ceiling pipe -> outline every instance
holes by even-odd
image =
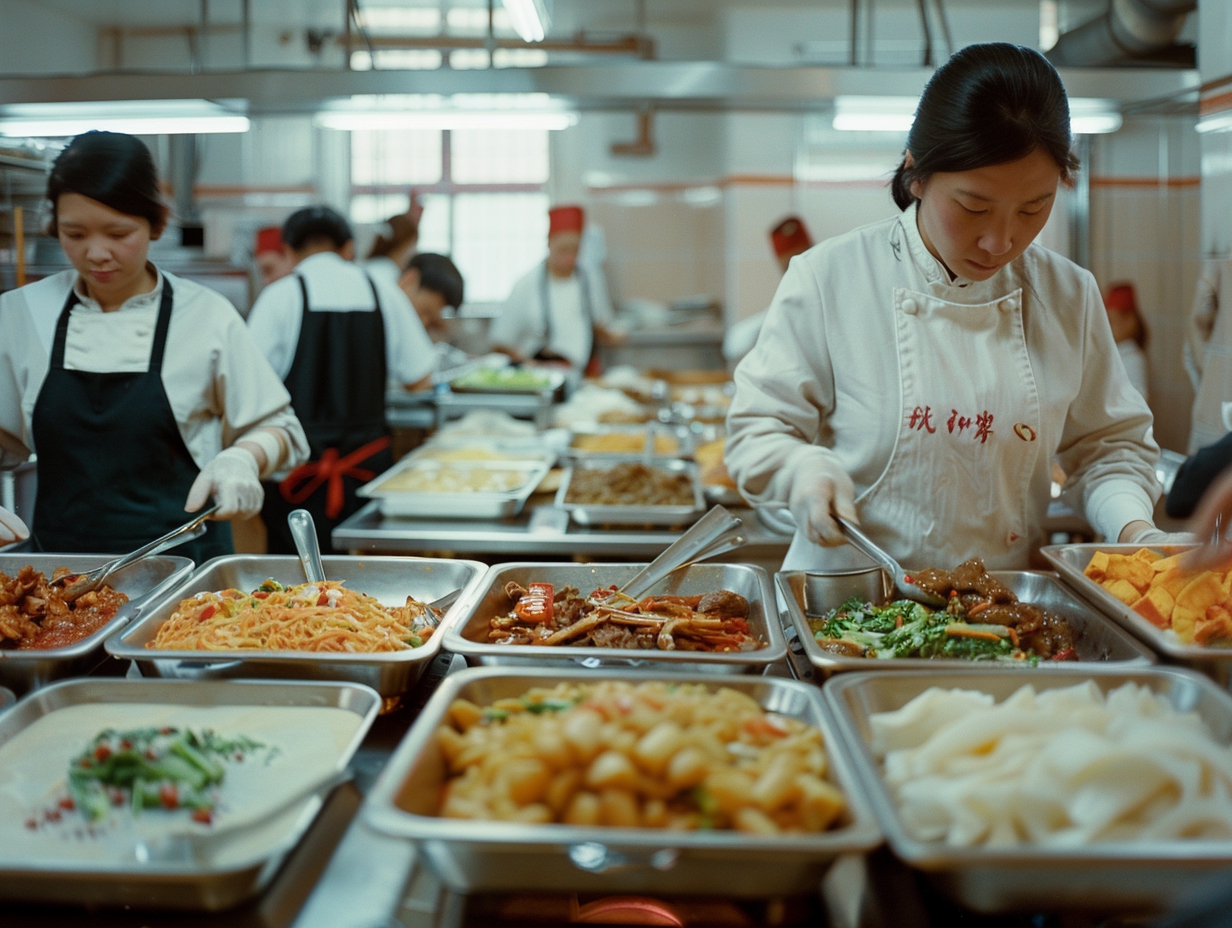
[[[611,144],[610,151],[613,156],[638,157],[652,157],[656,152],[656,144],[654,138],[654,108],[647,106],[636,113],[638,135],[632,142],[619,142]]]
[[[1137,66],[1149,64],[1188,68],[1195,68],[1195,50],[1193,46],[1175,44],[1188,13],[1197,8],[1197,0],[1112,0],[1104,14],[1062,35],[1052,49],[1046,53],[1050,61],[1058,67],[1105,67],[1130,64]]]

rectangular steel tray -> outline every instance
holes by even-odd
[[[1089,543],[1043,547],[1040,552],[1057,570],[1063,581],[1080,595],[1153,648],[1173,660],[1197,667],[1226,681],[1232,671],[1232,647],[1220,648],[1184,644],[1173,631],[1158,628],[1082,573],[1096,551],[1131,555],[1145,546],[1131,544]],[[1170,556],[1197,547],[1193,545],[1149,546]]]
[[[185,557],[162,555],[137,562],[112,575],[107,584],[128,596],[129,600],[109,623],[89,638],[65,648],[44,650],[0,650],[0,684],[22,693],[61,678],[87,674],[106,658],[102,649],[105,641],[141,612],[160,595],[186,579],[194,569],[193,561]],[[11,576],[28,565],[50,577],[58,567],[66,567],[76,572],[87,572],[114,559],[114,555],[16,553],[0,555],[0,571]]]
[[[510,387],[488,386],[484,387],[468,386],[463,379],[467,375],[462,375],[450,381],[449,386],[452,392],[461,394],[524,395],[551,395],[561,388],[567,380],[567,375],[564,371],[544,369],[534,372],[543,378],[543,382],[540,386]]]
[[[263,890],[313,821],[322,803],[321,798],[308,799],[285,836],[248,861],[219,868],[203,863],[175,862],[162,863],[104,862],[91,869],[80,861],[46,862],[9,859],[0,847],[0,900],[83,906],[122,906],[126,908],[199,909],[214,911],[233,906]],[[354,684],[246,681],[203,683],[109,679],[65,681],[33,693],[0,718],[0,744],[55,710],[85,703],[169,703],[196,707],[219,705],[286,706],[318,706],[342,708],[361,716],[362,722],[351,742],[337,760],[337,769],[345,768],[380,710],[381,700],[370,688]]]
[[[558,587],[573,585],[584,595],[597,588],[629,581],[643,568],[645,564],[585,564],[517,562],[490,567],[464,613],[451,622],[442,645],[446,650],[465,656],[470,664],[501,666],[542,666],[602,668],[640,668],[651,672],[676,671],[723,673],[759,672],[786,656],[786,644],[767,573],[756,566],[709,563],[696,564],[676,572],[653,592],[668,595],[696,595],[726,589],[739,594],[749,601],[749,627],[768,644],[764,649],[735,653],[721,653],[620,649],[573,646],[500,645],[487,640],[491,618],[507,613],[511,607],[503,591],[507,583],[549,582]]]
[[[662,436],[673,439],[676,443],[676,450],[668,452],[656,452],[656,457],[690,459],[696,445],[695,436],[687,426],[676,426],[657,423],[648,423],[642,426],[624,425],[616,425],[575,427],[568,451],[569,455],[584,462],[604,462],[612,458],[626,460],[630,458],[630,452],[590,451],[576,447],[575,442],[579,436],[605,435],[615,433],[625,435],[638,436],[644,440],[648,428],[653,426],[655,437]]]
[[[901,671],[843,674],[828,682],[822,691],[861,783],[865,786],[883,832],[895,855],[924,872],[941,890],[965,906],[986,913],[1080,909],[1119,913],[1173,909],[1225,890],[1232,879],[1232,841],[1089,845],[1068,850],[1020,848],[950,848],[939,842],[919,842],[908,835],[869,746],[869,717],[875,713],[897,710],[930,687],[965,688],[992,694],[999,702],[1029,683],[1041,691],[1079,684],[1074,675],[1030,668],[1013,674],[971,667],[958,671],[928,673]],[[1205,677],[1182,668],[1160,667],[1120,670],[1107,665],[1089,666],[1087,677],[1106,692],[1130,681],[1146,687],[1181,711],[1197,711],[1220,743],[1232,742],[1232,696]]]
[[[375,479],[357,490],[357,495],[380,500],[382,514],[389,516],[436,518],[464,518],[487,519],[508,518],[518,514],[551,467],[552,462],[544,458],[537,460],[480,462],[453,462],[443,465],[436,462],[408,455]],[[523,483],[509,492],[427,492],[384,490],[382,484],[396,475],[409,469],[442,466],[462,470],[514,470],[523,472]]]
[[[776,574],[775,583],[810,663],[825,676],[838,672],[901,669],[925,669],[939,671],[972,667],[973,661],[916,658],[886,659],[848,657],[826,652],[818,645],[809,626],[808,617],[822,615],[852,596],[861,596],[878,605],[891,600],[889,575],[879,568],[825,574],[802,571],[787,571]],[[1138,641],[1074,595],[1051,574],[1027,571],[992,571],[991,575],[1007,586],[1023,601],[1038,605],[1067,619],[1073,629],[1079,661],[1046,662],[1039,665],[1050,670],[1071,673],[1084,673],[1093,661],[1130,665],[1148,665],[1155,662],[1154,654]],[[985,665],[981,661],[980,666],[1004,667],[1011,672],[1024,669],[1030,665]]]
[[[641,682],[651,678],[636,673],[533,670],[470,669],[449,676],[429,701],[370,793],[363,809],[368,824],[382,832],[414,840],[434,871],[450,888],[462,893],[527,891],[662,894],[719,894],[732,897],[764,897],[817,892],[822,877],[838,855],[867,852],[881,843],[866,802],[816,688],[781,678],[760,677],[725,680],[721,684],[748,694],[769,710],[801,720],[822,729],[829,759],[829,778],[848,798],[847,822],[835,830],[817,835],[762,838],[735,832],[670,832],[657,830],[522,824],[437,818],[435,812],[445,772],[435,733],[454,698],[465,698],[482,705],[563,680],[592,682],[613,679]],[[699,677],[669,677],[673,680],[714,683]]]
[[[647,462],[650,466],[689,475],[692,483],[694,500],[691,506],[639,506],[605,505],[566,502],[573,476],[578,469],[597,470],[609,469],[619,463],[645,461],[641,455],[611,455],[595,459],[585,464],[576,464],[566,469],[555,502],[556,506],[568,512],[572,520],[582,525],[684,525],[693,523],[707,510],[697,464],[670,457],[654,456]]]
[[[375,597],[388,605],[403,605],[408,595],[427,603],[459,588],[464,592],[443,616],[440,627],[422,647],[406,651],[369,654],[320,653],[285,651],[239,651],[217,652],[153,650],[146,647],[161,626],[175,611],[180,601],[201,592],[235,588],[252,591],[269,577],[287,586],[305,582],[297,556],[233,555],[208,561],[189,581],[159,597],[128,630],[107,642],[107,651],[116,658],[136,661],[145,676],[187,679],[244,677],[348,681],[369,685],[384,697],[398,696],[410,689],[440,650],[445,628],[466,611],[481,582],[485,565],[472,560],[395,557],[326,556],[322,558],[327,578],[344,581],[349,588]]]

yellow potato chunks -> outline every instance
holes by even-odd
[[[1194,578],[1193,574],[1175,566],[1163,572],[1157,574],[1152,584],[1153,588],[1160,588],[1168,592],[1174,600],[1189,583]]]
[[[709,767],[705,754],[695,747],[686,747],[673,756],[668,765],[667,774],[669,784],[678,789],[686,789],[697,785],[703,781],[707,774]]]
[[[827,781],[808,774],[803,774],[797,777],[796,784],[801,793],[800,809],[805,827],[811,830],[825,830],[837,821],[845,808],[845,801],[841,793]]]
[[[1144,596],[1131,606],[1135,611],[1159,628],[1167,628],[1171,626],[1172,614],[1175,603],[1174,597],[1164,588],[1160,585],[1153,585]]]
[[[1158,574],[1164,573],[1178,567],[1185,553],[1183,553],[1167,557],[1162,557],[1154,561],[1152,565],[1153,570]]]
[[[588,787],[603,789],[633,789],[639,780],[637,770],[628,757],[618,751],[608,750],[599,755],[593,762],[587,772],[586,783]]]
[[[1110,554],[1102,551],[1096,551],[1090,560],[1084,571],[1085,576],[1097,582],[1102,582],[1106,576],[1106,570],[1109,563]]]
[[[516,758],[505,763],[501,768],[497,779],[498,785],[518,805],[537,803],[544,794],[552,779],[551,770],[542,762],[533,758]]]
[[[753,803],[767,813],[772,812],[796,800],[800,792],[796,780],[800,772],[798,763],[792,755],[781,754],[774,759],[754,784],[749,796]]]
[[[1225,606],[1216,605],[1208,608],[1206,615],[1195,623],[1194,636],[1195,643],[1204,646],[1216,641],[1232,639],[1232,615]]]
[[[1208,608],[1222,603],[1226,595],[1221,576],[1212,572],[1204,572],[1193,579],[1176,598],[1176,603],[1172,615],[1172,627],[1182,641],[1188,644],[1193,642],[1195,626],[1199,620],[1205,618]]]
[[[672,757],[683,744],[683,731],[678,724],[669,720],[656,725],[641,738],[635,747],[634,755],[639,764],[649,772],[657,774],[663,771]]]
[[[637,827],[640,823],[640,809],[637,799],[628,791],[621,789],[606,789],[599,795],[599,822],[604,825],[614,827]]]
[[[592,793],[583,791],[575,794],[565,812],[564,823],[581,826],[591,826],[599,823],[600,811],[599,797]]]
[[[736,828],[741,831],[761,835],[774,835],[779,833],[779,829],[775,822],[760,810],[752,807],[745,807],[738,810],[733,817],[733,822]]]
[[[1132,583],[1123,579],[1107,579],[1101,584],[1109,593],[1127,605],[1131,605],[1138,601],[1142,594]]]
[[[1139,594],[1144,593],[1155,573],[1150,563],[1133,556],[1115,555],[1110,555],[1108,567],[1105,572],[1107,580],[1124,580],[1131,584],[1138,590]]]
[[[1135,559],[1143,561],[1147,563],[1153,563],[1164,558],[1162,555],[1148,548],[1141,548],[1131,556]]]
[[[718,809],[727,815],[732,816],[740,809],[749,804],[752,782],[746,774],[730,768],[720,768],[710,772],[702,785],[713,798]]]

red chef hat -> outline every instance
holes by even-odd
[[[774,252],[777,258],[799,254],[812,247],[813,242],[802,220],[796,216],[789,216],[783,220],[771,230],[770,235]]]
[[[1135,287],[1130,283],[1120,283],[1109,287],[1105,297],[1105,304],[1107,309],[1121,312],[1136,313],[1137,309]]]
[[[584,226],[584,210],[579,206],[571,205],[553,207],[549,212],[549,237],[562,232],[574,232],[581,233]]]
[[[256,238],[255,255],[271,252],[281,252],[283,247],[281,228],[275,226],[262,228],[257,231]]]

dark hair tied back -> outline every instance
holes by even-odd
[[[58,202],[63,194],[76,193],[101,203],[119,212],[148,220],[155,236],[161,233],[167,221],[168,209],[161,199],[157,173],[150,151],[140,139],[123,133],[91,131],[74,138],[55,160],[49,176],[47,194],[52,210],[48,234],[58,236]]]
[[[1068,102],[1062,81],[1053,66],[1036,50],[1006,43],[989,43],[968,46],[955,54],[933,74],[922,95],[906,144],[913,163],[908,167],[905,157],[893,176],[891,188],[895,202],[904,211],[917,199],[910,191],[911,184],[939,172],[960,172],[1019,160],[1038,149],[1047,153],[1060,167],[1062,180],[1069,181],[1080,164],[1071,149],[1072,140]]]

